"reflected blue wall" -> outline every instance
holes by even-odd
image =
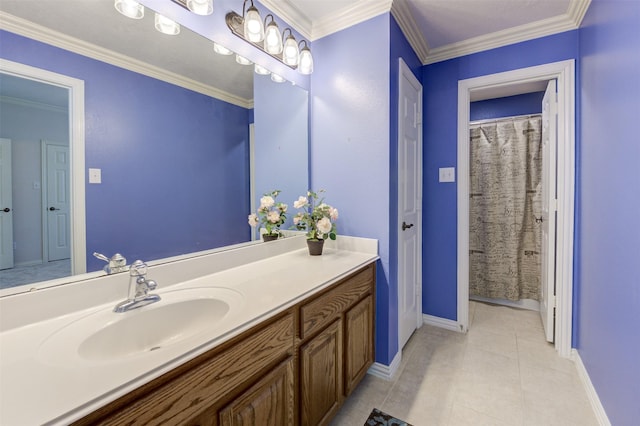
[[[249,208],[248,187],[248,132],[249,110],[151,78],[10,33],[1,31],[0,57],[84,80],[85,88],[85,167],[102,169],[102,184],[86,184],[87,270],[99,270],[104,264],[90,255],[94,251],[110,254],[120,252],[131,261],[137,258],[149,260],[246,241],[250,238],[246,217]]]
[[[293,207],[293,203],[300,195],[306,195],[308,188],[308,141],[309,93],[305,90],[289,83],[275,83],[267,76],[255,74],[254,79],[255,150],[256,163],[255,168],[256,209],[259,205],[259,199],[265,193],[278,189],[282,191],[277,200],[289,206],[287,221],[281,229],[285,230],[292,226],[292,218],[296,211]]]

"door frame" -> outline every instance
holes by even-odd
[[[457,292],[458,296],[457,321],[460,332],[468,332],[469,314],[469,132],[471,93],[486,90],[545,81],[556,79],[558,95],[557,186],[556,275],[556,294],[555,349],[562,357],[571,357],[573,302],[573,252],[575,185],[575,60],[557,62],[462,80],[458,81],[458,132],[457,153],[458,175],[457,200],[458,205],[457,230]]]
[[[416,165],[418,201],[416,199],[417,213],[417,223],[415,224],[417,235],[417,249],[415,271],[416,280],[414,293],[416,298],[416,329],[421,327],[423,322],[422,305],[422,201],[423,182],[422,184],[423,168],[422,154],[423,150],[423,128],[422,113],[423,91],[422,85],[401,57],[399,58],[398,89],[397,133],[396,160],[396,172],[399,177],[400,153],[400,139],[403,134],[400,117],[401,113],[400,100],[401,96],[400,83],[404,75],[418,84],[420,88],[418,96],[419,107],[417,113],[418,134],[417,149],[418,160]],[[399,260],[401,253],[401,233],[397,231],[396,240],[396,259]],[[402,209],[400,203],[397,201],[397,221],[396,230],[400,228],[401,224],[400,218]],[[397,261],[396,281],[398,284],[398,296],[400,292],[400,262]],[[402,351],[399,341],[400,337],[400,321],[398,321],[398,352]],[[401,189],[401,182],[398,178],[396,191],[399,199]],[[398,297],[398,314],[400,314],[400,297]]]
[[[71,255],[71,275],[86,273],[86,224],[85,201],[85,132],[84,81],[64,75],[0,58],[0,71],[6,74],[68,89],[69,115],[69,148],[71,165],[70,170],[70,233]]]

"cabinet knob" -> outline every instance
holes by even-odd
[[[7,212],[7,213],[11,211],[11,209],[7,207],[7,208],[2,209],[3,212]]]
[[[402,229],[403,231],[410,228],[414,226],[414,224],[405,224],[407,223],[403,221],[402,225]]]

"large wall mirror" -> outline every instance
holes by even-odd
[[[224,56],[214,53],[211,40],[182,27],[180,35],[166,36],[153,29],[153,11],[147,9],[144,20],[130,20],[116,13],[112,0],[43,2],[37,5],[18,0],[1,1],[2,25],[0,58],[84,82],[83,130],[84,169],[75,171],[73,162],[73,101],[68,88],[0,69],[0,171],[4,173],[0,193],[7,198],[12,220],[1,220],[0,296],[86,278],[72,273],[100,271],[105,263],[91,255],[95,251],[109,256],[121,252],[130,262],[138,258],[151,261],[247,243],[256,238],[246,220],[256,199],[271,189],[282,189],[282,200],[289,204],[308,188],[308,96],[305,90],[292,84],[272,82],[268,76],[254,74],[253,67],[237,64],[233,55]],[[75,192],[71,191],[74,172],[83,174],[85,224],[83,240],[85,247],[74,264],[73,213]],[[52,33],[51,44],[27,35],[38,33],[44,27],[73,38]],[[61,44],[75,45],[73,49],[60,48]],[[14,259],[2,257],[8,250]]]

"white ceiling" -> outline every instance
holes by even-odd
[[[260,0],[263,4],[284,18],[302,34],[312,41],[390,10],[396,19],[418,55],[424,64],[435,62],[462,55],[578,28],[591,0],[360,0]]]
[[[124,18],[115,11],[112,0],[0,0],[0,27],[83,54],[178,84],[241,105],[250,106],[252,97],[252,67],[243,67],[236,64],[233,58],[212,54],[210,41],[184,28],[179,37],[161,36],[153,28],[153,13],[147,13],[141,22]],[[312,41],[384,13],[391,11],[422,62],[427,64],[512,43],[573,29],[578,27],[591,0],[258,0],[288,22],[306,38]],[[42,37],[40,27],[55,31]]]

